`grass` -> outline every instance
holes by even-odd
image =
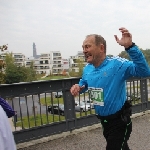
[[[65,120],[65,117],[64,116],[54,115],[55,116],[51,115],[46,116],[46,114],[40,114],[42,115],[37,114],[34,119],[34,116],[30,116],[28,119],[28,117],[24,117],[23,116],[22,121],[21,123],[21,118],[18,118],[17,122],[16,123],[16,127],[20,126],[21,127],[23,123],[23,127],[26,128],[44,125],[45,124],[56,122]],[[30,127],[29,125],[30,123]]]
[[[133,106],[134,105],[141,103],[141,99],[137,100],[134,100],[131,102]]]
[[[76,112],[76,118],[80,118],[80,117],[89,115],[94,114],[95,114],[95,110],[93,108],[90,113],[90,111],[79,113],[81,112]]]
[[[59,104],[64,104],[63,98],[56,98],[46,97],[46,100],[45,97],[44,97],[40,99],[40,103],[45,106],[46,105],[51,105],[53,101],[53,104],[58,104],[59,101]],[[80,97],[84,97],[84,94],[81,94]],[[85,93],[85,96],[88,96],[88,93]],[[79,100],[79,97],[78,98]]]
[[[64,103],[63,98],[54,98],[48,97],[45,99],[46,98],[41,98],[40,101],[41,104],[44,105],[51,105],[53,101],[53,104],[58,104],[59,101],[59,104],[63,104]]]
[[[48,114],[48,116],[45,114],[38,114],[34,117],[35,116],[30,116],[29,118],[27,117],[23,117],[21,121],[21,118],[18,118],[16,123],[16,127],[22,127],[22,123],[23,124],[23,128],[28,128],[44,125],[49,124],[55,122],[65,121],[65,116],[54,115],[52,114]],[[76,113],[76,118],[81,118],[79,117],[88,115],[92,114],[95,114],[95,110],[91,110],[91,114],[90,111],[86,112],[81,112],[83,113],[77,112]]]

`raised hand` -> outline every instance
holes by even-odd
[[[119,29],[122,33],[122,38],[120,39],[116,36],[118,35],[114,35],[115,38],[118,44],[125,47],[126,48],[130,47],[132,44],[132,36],[127,29],[122,27],[123,28],[119,28]]]

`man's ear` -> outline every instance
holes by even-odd
[[[104,45],[102,44],[99,45],[100,51],[100,52],[104,52],[105,50],[104,49]]]

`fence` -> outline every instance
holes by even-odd
[[[8,101],[17,112],[17,116],[13,118],[15,128],[14,135],[16,143],[20,143],[56,134],[61,133],[67,131],[72,131],[72,130],[98,123],[100,121],[96,118],[94,108],[91,100],[90,102],[89,94],[87,93],[80,95],[74,99],[74,98],[70,93],[70,87],[74,84],[78,83],[79,78],[71,78],[67,79],[55,80],[46,81],[42,81],[26,83],[22,83],[7,85],[0,85],[0,93],[1,97],[6,98]],[[150,83],[149,78],[133,78],[127,81],[127,99],[132,101],[133,107],[133,113],[141,112],[150,109],[150,101],[149,90]]]

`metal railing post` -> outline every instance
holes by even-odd
[[[63,88],[63,92],[62,90],[63,94],[64,104],[65,114],[66,124],[67,130],[71,131],[76,128],[76,119],[75,108],[75,104],[74,97],[71,95],[70,90],[71,85],[71,81],[64,81],[62,82],[63,86],[62,84]]]
[[[147,85],[148,87],[147,83],[147,79],[145,78],[144,78],[140,80],[140,87],[141,99],[142,107],[142,111],[143,111],[147,110],[148,104],[148,89]]]

